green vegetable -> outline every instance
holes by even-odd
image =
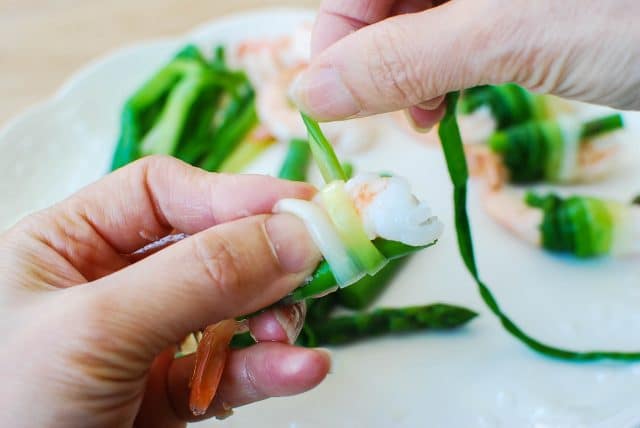
[[[339,289],[337,293],[339,303],[343,306],[351,309],[360,310],[364,309],[372,304],[380,295],[384,291],[395,276],[406,264],[410,257],[404,257],[392,260],[379,272],[373,276],[366,276],[351,286]]]
[[[287,297],[287,301],[299,301],[325,293],[338,285],[327,262],[323,260],[316,269],[310,278],[301,286],[295,290]],[[435,244],[435,242],[423,247],[416,247],[408,245],[395,241],[385,240],[379,238],[371,242],[377,249],[388,261],[404,257]],[[358,287],[359,281],[349,287]],[[361,282],[366,276],[360,280]]]
[[[498,86],[482,86],[465,90],[460,102],[460,111],[465,114],[469,114],[483,106],[488,106],[497,123],[497,129],[502,129],[529,121],[545,119],[549,116],[549,111],[545,97],[534,94],[519,86],[514,84],[506,84]]]
[[[328,314],[323,314],[319,317],[315,317],[308,311],[307,320],[296,343],[298,346],[312,347],[350,344],[365,339],[389,335],[396,335],[429,330],[449,330],[461,327],[477,316],[477,313],[462,307],[439,303],[430,305],[399,308],[381,308],[366,312],[332,318],[328,318]],[[234,337],[231,343],[232,348],[244,348],[255,344],[249,333],[243,333]],[[324,302],[321,300],[312,302]]]
[[[542,197],[530,192],[526,196],[525,200],[528,205],[542,209],[545,214],[541,225],[542,243],[543,247],[551,251],[560,252],[567,252],[582,258],[596,257],[608,254],[612,247],[615,224],[611,205],[599,199],[575,196],[565,199],[553,194]]]
[[[438,330],[447,330],[457,328],[465,324],[476,316],[476,313],[465,308],[443,304],[432,304],[434,305],[399,308],[382,308],[366,313],[330,318],[318,323],[310,323],[306,325],[296,343],[303,346],[312,347],[331,345],[342,345],[352,343],[367,338],[392,334],[397,334],[421,331],[429,329]]]
[[[209,171],[217,171],[224,161],[237,147],[242,141],[257,124],[258,119],[255,107],[255,92],[250,86],[246,86],[242,96],[236,100],[232,101],[229,106],[223,122],[215,134],[209,151],[199,165],[202,168]]]
[[[125,104],[121,120],[121,129],[119,141],[112,162],[112,170],[133,161],[142,156],[152,154],[166,154],[176,156],[190,163],[195,163],[210,147],[212,132],[213,116],[224,93],[236,95],[239,86],[249,84],[245,74],[228,70],[225,65],[223,55],[216,58],[212,64],[208,64],[196,46],[188,45],[141,87]]]
[[[234,151],[223,161],[222,165],[218,168],[218,172],[227,173],[241,173],[268,148],[276,142],[272,140],[255,140],[250,138],[246,138],[241,141]]]
[[[304,114],[301,114],[304,123],[309,133],[312,154],[318,166],[325,181],[329,183],[335,180],[339,180],[346,181],[347,177],[331,145],[322,132],[318,123]]]
[[[571,131],[562,129],[564,125],[559,122],[551,120],[523,123],[495,133],[490,138],[488,142],[490,148],[496,153],[500,154],[510,174],[511,181],[518,183],[527,183],[544,179],[553,182],[565,180],[567,172],[563,171],[566,166],[568,155],[570,164],[576,161],[571,161],[571,157],[576,157],[579,149],[580,139],[588,138],[623,127],[622,119],[619,113],[583,123],[575,134],[575,140],[570,137]]]
[[[325,208],[343,243],[346,247],[350,257],[357,267],[359,271],[374,275],[386,265],[386,260],[369,239],[351,198],[345,190],[343,181],[333,181],[325,186],[320,192]]]
[[[307,173],[311,157],[310,147],[308,141],[299,139],[294,139],[290,141],[288,151],[284,162],[282,165],[278,175],[281,178],[294,181],[306,181]]]
[[[534,350],[550,357],[574,361],[591,361],[605,359],[632,361],[640,360],[640,352],[594,351],[576,351],[548,345],[528,335],[513,322],[502,310],[488,287],[484,284],[479,276],[474,255],[472,236],[466,206],[468,171],[461,138],[456,118],[457,102],[459,95],[456,91],[447,95],[447,110],[439,128],[439,133],[447,165],[454,190],[454,202],[455,220],[459,249],[465,265],[477,283],[481,297],[488,307],[499,319],[506,330],[519,340]]]

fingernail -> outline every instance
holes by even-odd
[[[343,81],[338,71],[333,66],[319,66],[310,68],[298,75],[291,87],[289,93],[289,97],[300,110],[312,115],[319,120],[330,120],[343,119],[355,116],[360,112],[360,106]]]
[[[299,273],[311,270],[317,265],[320,259],[320,255],[319,251],[311,239],[303,222],[294,216],[289,214],[274,214],[266,222],[265,229],[273,251],[277,258],[279,263],[284,271],[290,273]]]
[[[329,368],[328,373],[332,374],[333,372],[333,355],[331,351],[328,349],[319,347],[317,348],[312,348],[316,351],[324,355],[327,359],[329,363]]]
[[[289,344],[294,344],[298,337],[303,327],[306,313],[306,305],[305,301],[302,301],[289,305],[277,307],[274,311],[276,319],[286,334]]]

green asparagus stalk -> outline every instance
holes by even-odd
[[[303,330],[297,342],[298,345],[312,347],[331,345],[343,345],[351,343],[367,338],[428,330],[448,330],[460,327],[476,317],[476,313],[465,308],[443,304],[432,304],[434,305],[399,308],[384,308],[376,309],[371,312],[332,318],[319,323],[309,324]]]
[[[396,275],[406,264],[410,257],[404,257],[392,260],[378,273],[373,276],[366,276],[351,286],[339,289],[337,293],[339,305],[356,310],[361,310],[370,306],[381,294],[385,290]]]

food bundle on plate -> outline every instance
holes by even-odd
[[[299,114],[287,98],[288,87],[308,61],[308,27],[293,35],[270,40],[248,41],[233,47],[216,46],[210,58],[193,45],[183,49],[129,98],[123,107],[120,138],[111,164],[115,169],[148,154],[171,155],[209,171],[240,173],[273,144],[286,144],[288,148],[279,173],[281,179],[306,181],[312,157],[325,182],[314,200],[281,200],[273,210],[301,217],[324,258],[311,277],[276,305],[290,305],[307,314],[298,343],[304,346],[341,345],[368,337],[432,329],[459,328],[477,315],[471,309],[442,303],[400,308],[367,310],[403,266],[410,255],[436,244],[444,227],[426,201],[419,201],[404,178],[378,171],[362,172],[339,160],[335,152],[354,154],[366,150],[383,121],[360,119],[320,126],[308,117]],[[579,116],[580,105],[531,93],[513,84],[495,87],[479,87],[465,92],[459,104],[457,93],[447,96],[447,113],[438,130],[454,189],[455,221],[461,255],[489,309],[499,317],[506,330],[537,351],[560,358],[586,360],[602,358],[639,359],[636,353],[570,351],[542,343],[526,334],[506,316],[478,274],[466,208],[467,160],[472,174],[486,181],[484,200],[487,212],[521,237],[548,250],[568,252],[580,257],[638,253],[640,232],[640,207],[582,196],[563,197],[530,194],[522,200],[511,195],[508,183],[572,183],[599,179],[612,171],[624,149],[621,116],[617,113],[588,118]],[[249,315],[237,320],[225,320],[185,339],[179,354],[196,353],[196,366],[191,386],[191,404],[194,414],[203,414],[213,399],[229,347],[249,346],[254,343],[245,326]],[[339,306],[356,312],[333,316]]]

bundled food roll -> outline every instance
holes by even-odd
[[[555,194],[539,195],[529,191],[524,198],[519,198],[505,190],[490,192],[485,196],[485,206],[491,216],[518,236],[528,242],[552,252],[571,254],[579,258],[590,258],[606,256],[627,256],[640,254],[640,206],[592,197],[580,196],[561,197]]]
[[[495,133],[488,139],[488,147],[467,147],[467,154],[475,174],[498,177],[490,180],[500,182],[529,183],[543,181],[554,183],[568,183],[592,181],[601,178],[614,169],[618,162],[623,146],[623,140],[615,131],[624,127],[621,114],[614,114],[584,122],[580,122],[573,118],[564,118],[520,124]]]

